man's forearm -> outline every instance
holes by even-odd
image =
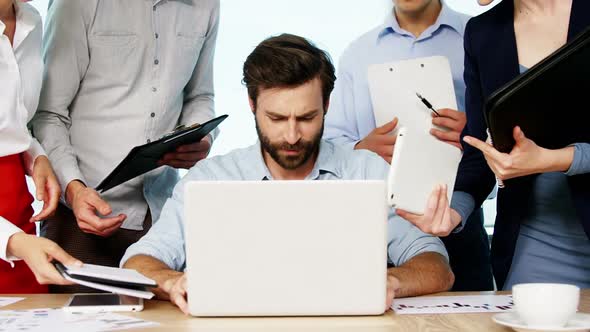
[[[182,277],[183,273],[171,269],[166,264],[150,256],[142,255],[132,256],[122,267],[135,270],[149,278],[155,280],[159,287],[152,289],[152,290],[158,299],[165,300],[169,300],[168,292],[169,288],[173,285],[175,280]]]
[[[419,255],[411,259],[401,266],[388,269],[388,277],[394,277],[399,281],[399,285],[395,292],[395,297],[397,298],[422,295],[440,292],[449,290],[452,286],[454,282],[454,275],[446,259],[442,255],[432,252],[428,252]]]

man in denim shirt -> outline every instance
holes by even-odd
[[[186,264],[184,224],[184,186],[189,181],[244,180],[384,180],[390,166],[377,155],[368,151],[354,151],[342,148],[322,139],[324,120],[335,79],[333,66],[327,54],[304,39],[293,35],[282,35],[267,39],[256,48],[246,61],[244,68],[244,82],[248,89],[250,105],[255,117],[259,143],[247,148],[234,151],[226,155],[202,161],[192,168],[182,181],[175,187],[173,195],[165,204],[160,219],[146,236],[128,249],[121,262],[121,266],[134,269],[155,280],[159,286],[156,292],[159,298],[172,300],[183,312],[188,313],[186,298]],[[428,235],[390,211],[388,221],[388,260],[394,267],[388,269],[388,307],[395,297],[412,296],[448,290],[452,285],[454,278],[444,246],[438,238]]]

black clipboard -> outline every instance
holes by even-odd
[[[494,147],[501,152],[509,153],[515,145],[512,129],[516,126],[520,126],[526,136],[542,147],[550,149],[560,149],[577,142],[590,142],[590,107],[586,100],[590,98],[590,28],[587,28],[574,39],[534,66],[492,94],[486,101],[484,113]]]
[[[116,186],[159,167],[158,162],[166,153],[173,151],[178,147],[183,145],[200,141],[229,116],[223,115],[199,125],[176,131],[157,140],[143,145],[134,147],[112,172],[95,188],[98,192],[104,192]]]

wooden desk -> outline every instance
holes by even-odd
[[[416,315],[396,315],[391,311],[382,316],[372,317],[335,317],[313,318],[193,318],[185,316],[175,307],[168,302],[158,301],[146,301],[144,311],[135,314],[129,313],[128,315],[160,323],[160,327],[144,330],[148,331],[191,331],[196,330],[205,332],[209,331],[216,332],[259,331],[268,332],[288,331],[366,332],[405,331],[474,331],[478,332],[491,331],[513,331],[496,324],[490,319],[493,314]],[[63,306],[70,296],[63,294],[44,294],[42,295],[24,295],[27,299],[17,303],[0,309],[26,309],[59,307]],[[590,289],[582,291],[580,311],[590,313]],[[486,293],[444,293],[440,295],[488,294]]]

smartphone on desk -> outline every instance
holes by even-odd
[[[109,312],[137,312],[143,310],[143,299],[124,295],[107,293],[103,294],[74,294],[70,299],[63,309],[68,312],[75,313],[86,313]]]

